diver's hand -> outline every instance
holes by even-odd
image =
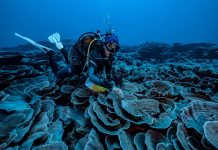
[[[111,89],[113,88],[113,85],[107,80],[103,80],[103,85],[102,86],[106,88]]]
[[[123,98],[124,96],[124,95],[121,89],[117,88],[118,87],[113,87],[113,89],[112,89],[118,97]]]
[[[113,88],[115,86],[115,82],[112,80],[113,81],[109,81],[109,83]]]
[[[60,50],[64,48],[62,43],[60,41],[60,34],[59,33],[55,33],[51,35],[48,37],[48,38],[51,43],[55,44],[58,49]]]
[[[103,80],[105,81],[103,81],[104,85],[102,85],[110,90],[112,90],[112,89],[115,85],[114,81]]]

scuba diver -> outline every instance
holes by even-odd
[[[105,34],[101,34],[99,30],[97,33],[93,32],[88,32],[81,35],[76,43],[71,47],[69,51],[66,51],[63,45],[60,40],[60,36],[59,33],[55,33],[48,37],[50,42],[56,45],[56,46],[63,56],[63,62],[64,62],[62,66],[58,63],[55,56],[57,51],[44,46],[37,43],[30,39],[19,34],[15,33],[15,35],[27,41],[35,46],[40,49],[46,51],[48,56],[51,67],[58,81],[61,81],[67,77],[75,75],[86,75],[87,79],[85,85],[90,89],[97,92],[105,92],[113,90],[116,94],[123,95],[121,90],[115,87],[112,78],[111,74],[112,64],[114,57],[114,55],[120,47],[119,45],[119,41],[116,35],[111,32],[111,31]],[[104,73],[105,79],[103,76]]]
[[[87,79],[85,85],[89,88],[95,91],[102,92],[111,90],[113,86],[113,83],[111,75],[112,63],[114,54],[116,53],[119,48],[119,43],[118,39],[116,35],[109,32],[103,35],[102,36],[99,30],[97,33],[92,32],[88,32],[81,35],[78,40],[67,53],[63,45],[60,41],[60,37],[59,33],[55,33],[48,37],[49,41],[54,44],[61,52],[64,57],[65,61],[65,66],[61,67],[56,61],[55,54],[57,52],[52,51],[48,51],[47,55],[48,54],[51,67],[56,76],[58,80],[62,80],[66,77],[74,75],[79,75],[83,74],[87,75]],[[107,73],[106,74],[106,80],[102,76],[103,72]]]

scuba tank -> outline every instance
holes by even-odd
[[[93,32],[88,32],[84,33],[79,37],[77,41],[70,49],[68,53],[68,59],[71,64],[73,63],[75,55],[76,54],[80,55],[83,58],[79,58],[82,60],[86,60],[87,58],[87,51],[89,50],[85,49],[84,51],[83,46],[86,45],[84,44],[89,45],[92,40],[97,39],[99,38],[98,34]]]

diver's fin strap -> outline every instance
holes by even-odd
[[[25,40],[39,49],[45,51],[55,51],[53,49],[49,48],[37,43],[34,41],[28,38],[17,33],[13,33],[16,34],[14,35]]]

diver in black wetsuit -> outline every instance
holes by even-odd
[[[80,37],[78,41],[69,51],[68,54],[64,47],[60,41],[60,34],[56,33],[50,36],[49,35],[49,40],[56,45],[56,46],[61,52],[65,58],[66,66],[61,68],[56,62],[54,55],[56,54],[53,50],[48,53],[51,66],[56,76],[59,80],[63,80],[67,76],[79,74],[87,72],[87,76],[89,80],[93,83],[110,90],[113,88],[111,82],[112,80],[111,75],[112,63],[114,54],[119,48],[119,42],[117,36],[111,33],[108,33],[103,36],[99,34],[91,32],[87,32]],[[106,80],[99,76],[105,71],[106,75]]]

